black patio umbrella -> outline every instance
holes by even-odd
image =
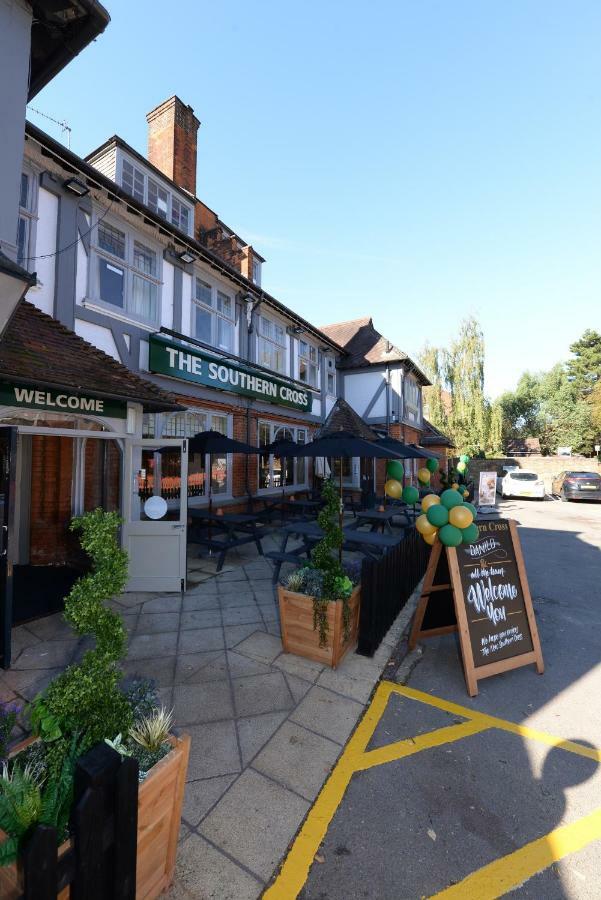
[[[288,458],[297,456],[296,451],[299,446],[295,441],[284,438],[278,438],[264,448],[264,452],[272,453],[276,457],[281,460],[281,473],[285,472],[285,465]],[[285,489],[284,480],[282,477],[282,504],[284,503],[285,495]],[[282,505],[282,522],[283,520],[284,509]]]
[[[402,458],[406,459],[417,458],[428,458],[435,454],[429,454],[417,448],[413,445],[408,445],[394,438],[388,436],[386,437],[378,438],[375,442],[376,445],[392,450]]]
[[[360,457],[365,458],[397,459],[401,458],[394,450],[378,445],[377,441],[370,441],[345,431],[338,431],[324,437],[316,439],[303,446],[299,446],[295,455],[299,457],[333,457],[339,459],[339,489],[340,497],[339,524],[342,529],[343,509],[342,470],[341,459],[346,458]],[[338,556],[341,558],[341,549]]]

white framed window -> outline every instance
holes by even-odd
[[[264,316],[260,316],[258,326],[258,354],[257,363],[277,373],[286,374],[286,332],[284,326],[279,323]]]
[[[123,157],[121,161],[121,185],[124,190],[141,203],[145,204],[148,208],[165,220],[170,222],[180,230],[187,234],[192,234],[193,217],[191,207],[185,203],[142,168]]]
[[[304,458],[279,458],[270,453],[264,452],[258,456],[258,490],[268,490],[286,487],[302,487],[307,485],[308,479],[308,460]],[[258,447],[266,447],[274,441],[279,439],[292,440],[299,444],[305,444],[308,440],[308,432],[306,427],[299,427],[269,422],[259,422],[258,429]]]
[[[21,173],[19,196],[19,212],[17,230],[17,263],[28,270],[35,269],[33,257],[35,256],[35,224],[37,220],[36,212],[37,208],[37,180],[33,172],[26,171]]]
[[[204,454],[191,453],[189,457],[188,470],[188,498],[208,498],[208,479],[211,478],[211,495],[220,497],[231,496],[231,454],[220,453]],[[211,429],[226,435],[230,433],[231,416],[207,411],[194,409],[165,416],[162,421],[161,437],[191,438],[197,433]]]
[[[194,280],[194,293],[192,309],[192,335],[207,344],[228,352],[234,352],[235,334],[234,318],[235,314],[234,300],[232,296],[208,282],[202,277],[197,276]]]
[[[413,378],[405,376],[404,383],[405,390],[404,391],[405,403],[415,411],[419,411],[419,404],[420,388]]]
[[[326,390],[329,395],[336,396],[336,372],[334,360],[328,357],[326,360]]]
[[[303,340],[299,340],[299,369],[298,376],[299,380],[314,387],[318,386],[319,373],[318,356],[318,351],[315,346]]]
[[[148,324],[156,325],[159,320],[159,297],[161,256],[157,250],[122,226],[103,219],[98,222],[94,232],[96,264],[96,280],[93,289],[94,298],[107,308],[115,310]]]
[[[260,286],[261,284],[261,262],[253,256],[252,267],[252,280],[254,284]]]

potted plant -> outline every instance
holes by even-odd
[[[71,530],[81,530],[81,544],[92,559],[92,571],[75,584],[65,603],[65,618],[79,635],[93,635],[96,646],[86,651],[80,662],[66,668],[32,703],[29,714],[33,735],[14,749],[0,773],[0,827],[7,837],[0,846],[0,896],[18,884],[17,858],[24,839],[35,824],[51,824],[61,839],[69,840],[68,824],[72,801],[75,760],[103,740],[120,753],[137,757],[141,782],[138,793],[137,898],[147,900],[157,897],[169,884],[173,875],[189,749],[189,738],[171,735],[171,714],[158,708],[157,698],[149,683],[135,683],[124,689],[118,663],[125,653],[126,631],[119,615],[103,604],[123,591],[127,578],[127,554],[120,548],[116,537],[120,523],[119,515],[98,509],[72,521]]]
[[[360,603],[360,580],[350,576],[340,561],[339,552],[344,540],[343,532],[338,523],[340,501],[335,487],[330,480],[325,480],[322,491],[323,507],[318,517],[318,522],[323,532],[323,539],[312,549],[310,563],[294,571],[287,579],[285,585],[278,585],[282,641],[285,651],[336,667],[350,648],[356,644],[358,631]]]

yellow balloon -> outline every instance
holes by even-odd
[[[433,533],[424,535],[422,535],[426,543],[430,545],[434,544],[438,538],[438,528]]]
[[[386,495],[394,499],[400,499],[402,494],[402,484],[395,479],[389,479],[385,484],[384,489]]]
[[[417,473],[418,480],[423,484],[427,484],[430,480],[431,474],[428,469],[424,468],[420,468]]]
[[[449,513],[449,523],[460,529],[466,528],[473,523],[473,515],[470,509],[464,506],[456,506],[451,509]]]
[[[463,492],[463,496],[466,500],[469,496],[469,492],[468,490],[464,490]]]
[[[426,515],[422,514],[417,519],[415,524],[418,532],[424,536],[436,532],[437,528],[429,522]]]
[[[421,509],[425,514],[432,505],[440,504],[440,497],[435,494],[430,494],[423,498],[421,505]]]
[[[451,488],[457,490],[459,488],[459,484],[457,483],[453,483],[451,486]]]

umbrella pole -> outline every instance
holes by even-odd
[[[339,526],[342,531],[343,525],[343,500],[342,477],[342,458],[339,458]],[[339,563],[342,564],[342,545],[339,548]]]
[[[212,524],[211,520],[212,512],[212,458],[209,452],[208,480],[209,490],[209,515],[208,532],[209,542],[212,538]],[[209,545],[209,555],[212,555],[212,549]]]

